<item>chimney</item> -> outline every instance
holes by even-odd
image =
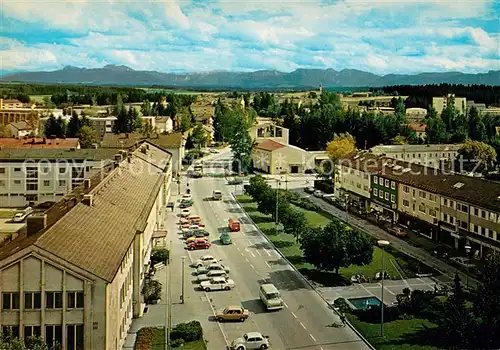
[[[28,237],[33,235],[47,227],[47,215],[45,214],[38,214],[34,215],[35,214],[28,216],[27,219],[26,232]]]
[[[84,179],[84,189],[87,190],[91,187],[91,180],[89,179]]]
[[[83,197],[82,203],[89,206],[93,206],[93,195],[91,194],[85,194]]]

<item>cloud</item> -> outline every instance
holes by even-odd
[[[243,1],[223,0],[207,3],[196,0],[152,0],[141,2],[131,2],[127,0],[51,0],[50,5],[44,0],[4,0],[0,20],[4,37],[0,39],[0,52],[3,71],[57,69],[69,64],[87,67],[97,67],[108,63],[125,64],[135,69],[174,71],[274,69],[288,71],[300,68],[356,68],[380,74],[409,72],[458,70],[466,72],[477,72],[500,69],[500,27],[493,24],[500,14],[495,0],[481,0],[453,2],[449,0],[371,0],[345,0],[329,1],[321,0]],[[26,36],[19,28],[27,28],[36,35]]]

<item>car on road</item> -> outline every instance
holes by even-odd
[[[407,232],[403,230],[399,227],[390,227],[388,230],[388,232],[398,237],[405,237],[409,234]]]
[[[219,190],[214,190],[212,195],[212,199],[215,200],[222,200],[222,192]]]
[[[220,235],[219,240],[222,245],[228,245],[232,244],[232,239],[230,235],[226,232],[224,232]]]
[[[224,309],[217,312],[215,316],[217,321],[221,322],[226,321],[237,321],[244,322],[249,316],[249,311],[246,309],[240,306],[229,306]]]
[[[181,208],[188,208],[192,206],[193,206],[193,201],[191,200],[182,200],[179,206]]]
[[[212,280],[214,278],[218,277],[222,277],[226,278],[228,277],[228,273],[226,271],[222,270],[212,270],[210,271],[209,271],[205,274],[201,274],[197,276],[197,282],[200,283],[200,282]]]
[[[211,243],[205,238],[197,238],[192,242],[191,242],[186,245],[186,249],[191,250],[204,249],[208,249],[211,247]]]
[[[229,290],[235,287],[235,284],[233,280],[225,278],[226,277],[215,277],[210,280],[201,282],[200,287],[203,290],[207,292],[209,291],[224,290]]]
[[[261,300],[266,307],[268,311],[278,310],[284,308],[284,303],[281,297],[279,290],[271,283],[265,283],[260,285],[259,291],[259,295]]]
[[[20,212],[16,213],[12,218],[12,222],[17,223],[19,223],[24,222],[24,221],[27,217],[33,213],[33,208],[29,207],[26,208]]]
[[[325,195],[324,194],[323,192],[319,190],[315,190],[313,194],[316,197],[321,198]]]
[[[218,154],[219,152],[219,150],[213,148],[208,151],[213,154]]]
[[[180,214],[182,218],[183,217],[188,217],[192,214],[191,213],[190,209],[185,209],[187,208],[183,209],[182,209]]]
[[[243,350],[264,349],[269,349],[270,345],[269,337],[262,334],[258,332],[247,332],[241,337],[234,340],[231,344],[230,349],[233,350]]]
[[[236,232],[240,231],[241,227],[240,226],[240,221],[236,218],[230,218],[228,221],[228,227],[231,232]]]
[[[207,266],[214,263],[218,263],[219,262],[217,259],[210,255],[205,255],[200,258],[196,260],[193,264],[194,267],[198,268],[202,266]]]
[[[449,260],[453,263],[454,263],[467,268],[474,268],[475,266],[471,261],[470,259],[463,257],[451,257]]]
[[[191,237],[201,238],[209,236],[209,232],[205,230],[197,228],[195,229],[191,229],[183,234],[183,238],[186,239],[190,238]]]
[[[236,178],[232,179],[228,181],[228,185],[238,185],[243,184],[243,180],[241,179]]]
[[[310,193],[311,194],[315,192],[317,190],[313,187],[306,187],[305,189],[304,187],[304,191],[307,193]]]
[[[227,269],[224,265],[217,263],[213,263],[207,266],[202,266],[198,268],[197,269],[195,273],[198,275],[207,273],[210,271],[224,271],[227,273],[231,272],[230,271],[228,267]]]

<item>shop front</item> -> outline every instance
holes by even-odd
[[[427,222],[411,216],[407,214],[403,213],[399,213],[398,218],[398,223],[403,226],[415,232],[420,235],[432,240],[438,240],[438,231],[439,231],[438,227]]]

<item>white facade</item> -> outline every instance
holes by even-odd
[[[370,199],[370,176],[368,173],[342,165],[342,166],[336,168],[341,170],[337,172],[336,179],[336,187],[341,188],[347,191],[358,194],[359,196]]]
[[[156,123],[156,129],[158,133],[168,133],[173,132],[173,122],[171,118],[169,117],[159,117],[161,118],[156,118],[155,125]]]
[[[35,160],[31,161],[13,160],[0,163],[0,207],[26,207],[30,202],[41,203],[47,201],[52,201],[57,202],[74,188],[82,183],[92,169],[101,168],[106,163],[102,161],[78,161],[70,159],[63,159],[58,161],[41,161]]]
[[[375,146],[370,149],[370,152],[376,155],[384,155],[387,157],[405,161],[407,162],[414,163],[433,168],[442,168],[443,165],[454,160],[458,156],[458,151],[462,146],[462,144],[437,144],[435,145],[383,145]]]

